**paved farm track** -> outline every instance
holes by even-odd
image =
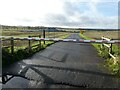
[[[2,86],[5,88],[9,87],[14,88],[18,87],[21,88],[69,88],[73,87],[86,88],[98,87],[102,88],[120,88],[120,80],[114,76],[109,73],[107,69],[103,68],[104,67],[100,65],[103,63],[104,59],[103,59],[99,57],[95,48],[89,44],[80,43],[64,42],[58,42],[48,47],[44,50],[37,53],[31,58],[29,59],[23,60],[12,65],[10,67],[3,70],[3,73],[6,73],[10,75],[11,75],[15,76],[5,84]],[[74,39],[80,39],[80,38],[78,34],[74,34],[69,37],[69,38]]]

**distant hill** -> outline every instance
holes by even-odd
[[[1,26],[3,30],[18,30],[31,32],[29,31],[33,32],[31,31],[40,31],[45,30],[51,32],[58,31],[62,31],[71,30],[69,31],[73,30],[71,31],[78,30],[91,30],[104,31],[110,31],[119,30],[117,29],[102,29],[88,28],[69,28],[55,27],[51,27],[37,26],[12,26],[4,25],[0,25]]]

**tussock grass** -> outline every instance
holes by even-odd
[[[120,77],[120,62],[114,63],[114,61],[111,57],[110,59],[107,59],[106,62],[105,66],[108,67],[108,68],[112,73],[113,74],[119,77]],[[120,59],[119,56],[117,59]],[[116,60],[118,61],[120,60]]]

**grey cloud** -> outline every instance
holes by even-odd
[[[62,26],[77,27],[100,27],[100,28],[104,27],[109,28],[110,27],[111,28],[113,24],[115,27],[115,23],[114,25],[115,21],[117,24],[117,20],[115,20],[110,18],[104,19],[106,18],[98,18],[100,19],[96,18],[92,18],[88,16],[80,16],[77,21],[71,21],[69,17],[68,15],[68,17],[63,14],[50,14],[46,16],[46,21],[48,21],[44,23],[55,26]],[[117,28],[117,25],[116,26]]]
[[[16,20],[23,22],[33,22],[33,20],[32,19],[24,18],[17,18]]]
[[[66,14],[72,16],[70,15],[74,15],[76,13],[81,13],[80,8],[77,6],[80,5],[80,2],[79,5],[77,1],[77,3],[75,2],[71,3],[73,2],[64,2],[64,7],[63,7]]]
[[[51,13],[50,15],[50,13],[45,16],[45,22],[43,22],[49,25],[56,26],[62,26],[77,27],[96,27],[100,28],[104,27],[108,28],[113,26],[116,27],[117,27],[117,24],[114,23],[118,23],[117,22],[116,18],[115,20],[108,17],[106,17],[99,15],[98,11],[96,16],[95,14],[95,17],[91,17],[90,15],[86,14],[83,12],[82,13],[79,7],[80,3],[81,2],[72,2],[74,3],[68,2],[64,2],[64,13],[58,14],[53,14]],[[71,20],[71,17],[74,17],[78,19],[76,20]],[[87,11],[89,11],[88,9]]]
[[[45,16],[47,17],[45,18],[47,22],[48,23],[53,24],[57,24],[58,22],[58,24],[69,21],[66,19],[68,18],[61,14],[49,14]]]
[[[85,13],[81,12],[81,11],[79,7],[80,3],[81,2],[71,2],[67,1],[65,2],[64,3],[64,8],[63,6],[64,10],[64,13],[62,14],[50,14],[46,15],[46,18],[47,24],[53,25],[68,26],[72,26],[70,27],[74,26],[78,27],[81,26],[85,26],[85,24],[88,25],[95,25],[97,22],[93,19],[87,16],[81,16]],[[79,20],[76,21],[72,20],[71,22],[70,17],[76,17],[76,12],[79,16],[80,15],[77,19]]]
[[[75,26],[73,25],[77,26],[78,24],[78,22],[70,22],[69,17],[66,16],[62,14],[50,14],[46,15],[46,22],[47,20],[46,24],[52,25],[65,26]]]
[[[93,18],[91,18],[87,16],[82,16],[78,19],[82,19],[81,20],[82,23],[94,25],[94,24],[99,23]]]

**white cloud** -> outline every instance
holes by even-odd
[[[4,23],[2,24],[6,23],[11,24],[13,21],[13,25],[15,21],[19,19],[19,20],[22,19],[26,18],[27,19],[32,19],[33,21],[37,21],[39,19],[43,19],[46,14],[51,13],[58,13],[62,12],[62,3],[58,0],[52,0],[52,3],[51,0],[1,0],[0,9],[1,14],[0,15],[0,23]]]
[[[109,17],[104,16],[104,15],[97,10],[96,6],[101,2],[118,2],[118,0],[97,0],[0,0],[0,12],[1,10],[0,19],[0,24],[17,25],[28,25],[35,26],[33,25],[39,26],[37,25],[52,26],[57,26],[76,27],[80,27],[78,26],[85,27],[100,27],[107,28],[112,26],[112,28],[117,27],[117,16]],[[80,2],[87,2],[87,7],[88,5],[89,9],[83,12],[80,10],[83,8],[79,8]]]

